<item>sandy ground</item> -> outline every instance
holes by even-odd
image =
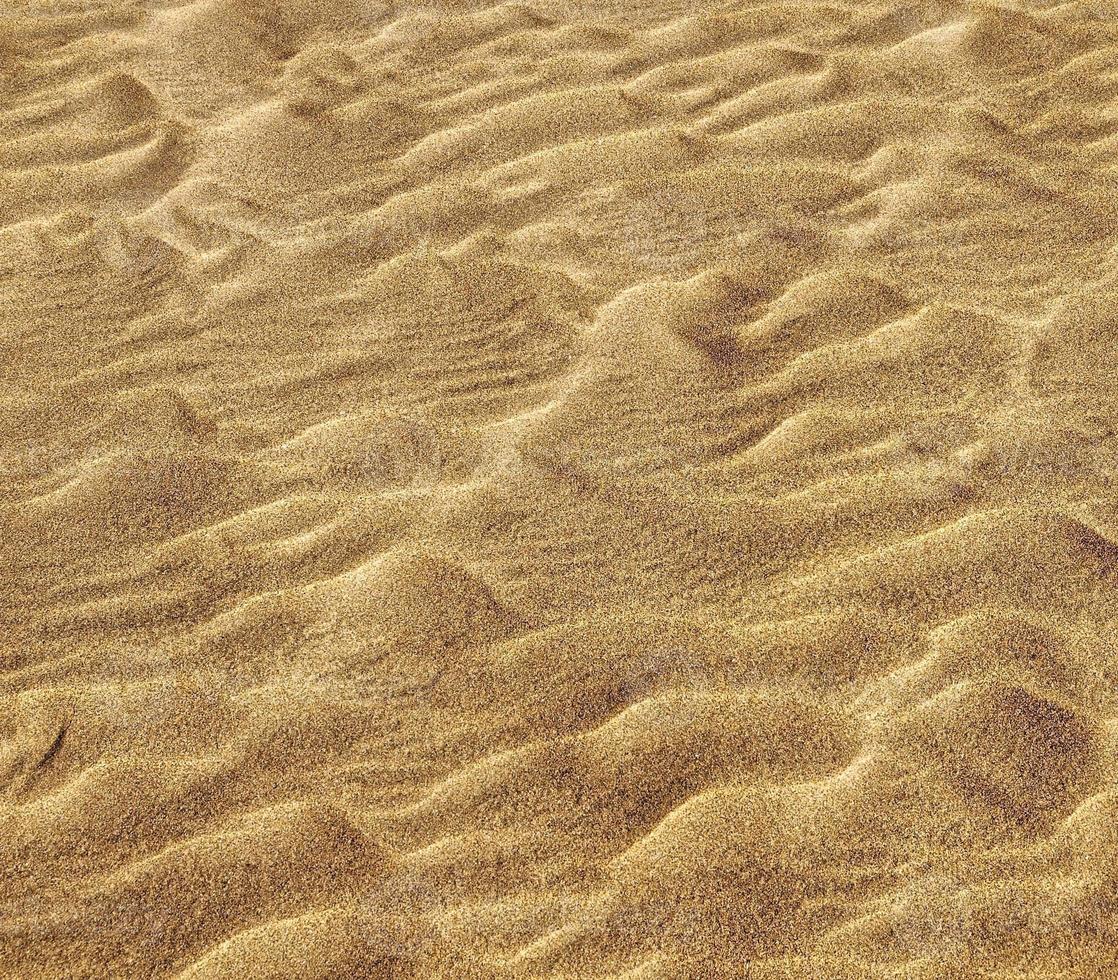
[[[853,0],[702,3],[234,0],[0,1],[0,976],[7,978],[881,978],[1118,976],[1118,495],[1118,6],[1111,2]]]

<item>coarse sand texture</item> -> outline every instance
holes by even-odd
[[[0,0],[0,980],[963,980],[1118,979],[1118,0]]]

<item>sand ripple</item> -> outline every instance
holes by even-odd
[[[57,4],[0,2],[0,574],[0,974],[13,977],[341,978],[346,977],[1100,977],[1118,974],[1118,705],[1111,631],[1118,620],[1116,449],[1118,11],[1102,0],[648,4],[209,0]]]

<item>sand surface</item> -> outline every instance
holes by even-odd
[[[764,0],[705,2],[354,0],[0,0],[0,976],[7,978],[880,978],[1118,976],[1118,250],[1118,6],[1109,0]]]

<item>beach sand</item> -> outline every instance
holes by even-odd
[[[881,978],[1118,976],[1118,428],[1118,7],[1109,0],[812,0],[475,2],[342,0],[0,0],[0,977],[11,978]]]

